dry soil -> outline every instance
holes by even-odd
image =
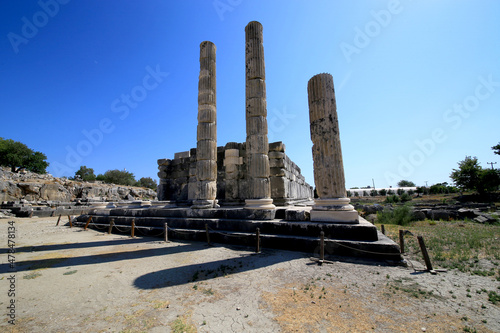
[[[487,292],[494,291],[500,295],[500,282],[491,277],[473,276],[455,271],[444,272],[433,275],[423,271],[422,263],[414,262],[408,267],[396,267],[380,262],[331,257],[331,263],[320,266],[309,258],[314,254],[264,249],[259,255],[248,248],[230,247],[220,244],[211,247],[199,242],[165,242],[160,238],[139,236],[133,239],[126,235],[108,234],[103,230],[72,228],[62,224],[55,226],[57,218],[38,218],[26,219],[12,218],[0,220],[1,267],[0,272],[0,331],[13,332],[420,332],[500,332],[500,307],[489,302]],[[14,267],[10,266],[8,252],[10,239],[15,242]],[[13,326],[9,321],[10,305],[13,300],[15,305]]]

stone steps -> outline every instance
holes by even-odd
[[[325,234],[325,255],[340,255],[389,260],[400,260],[399,249],[398,245],[381,233],[370,223],[362,219],[359,225],[303,222],[292,222],[280,220],[263,221],[259,220],[241,220],[198,218],[144,217],[140,217],[112,215],[92,215],[91,228],[95,223],[104,231],[108,231],[109,221],[113,218],[115,224],[123,231],[128,233],[133,219],[138,230],[135,235],[159,235],[164,229],[164,223],[168,223],[169,231],[169,239],[173,239],[206,242],[205,223],[208,227],[211,242],[256,247],[256,229],[260,228],[260,236],[261,248],[270,248],[306,252],[319,254],[319,235],[322,230]],[[74,224],[78,226],[83,226],[90,215],[82,215],[77,218]],[[115,227],[113,232],[118,232]]]

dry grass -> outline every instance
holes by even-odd
[[[425,221],[413,222],[409,226],[385,225],[386,234],[395,241],[399,243],[399,229],[409,230],[414,236],[409,235],[405,236],[405,244],[406,252],[410,254],[410,259],[422,260],[416,236],[421,235],[424,239],[432,262],[443,268],[456,269],[478,275],[489,276],[500,278],[500,225],[484,225],[472,222],[456,221]]]
[[[403,290],[395,290],[388,286],[382,287],[368,295],[354,285],[334,285],[335,283],[321,281],[318,283],[313,280],[309,283],[300,285],[290,284],[276,292],[268,292],[263,294],[264,303],[275,315],[274,319],[280,326],[283,332],[337,332],[366,332],[370,331],[383,332],[420,332],[424,326],[428,332],[457,332],[462,331],[463,323],[460,318],[440,313],[427,314],[424,310],[415,312],[416,305],[411,303],[419,300],[409,301],[409,294]]]

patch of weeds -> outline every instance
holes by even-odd
[[[196,328],[188,317],[184,316],[180,316],[174,321],[170,324],[170,328],[172,329],[172,333],[184,333],[182,332],[189,333],[196,333]]]
[[[33,272],[28,274],[27,274],[23,276],[23,279],[34,279],[38,277],[42,276],[42,274],[38,272]]]
[[[154,309],[162,309],[169,308],[170,302],[168,301],[155,300],[151,302],[153,306]]]
[[[495,274],[495,272],[490,270],[491,271],[478,270],[474,270],[471,272],[473,275],[486,276],[494,276]]]
[[[63,275],[71,275],[76,273],[77,271],[78,270],[74,270],[70,271],[63,273]]]
[[[477,330],[475,328],[466,326],[463,328],[463,332],[472,333],[477,333]]]
[[[202,291],[204,295],[210,296],[214,295],[215,292],[214,292],[212,288],[208,288],[210,289],[203,289]]]
[[[491,303],[495,305],[499,302],[500,302],[500,295],[498,294],[494,291],[489,291],[488,294],[488,299]]]
[[[413,219],[412,209],[409,205],[397,206],[394,210],[385,209],[381,212],[378,212],[377,215],[378,223],[383,224],[393,224],[405,226],[410,224]]]
[[[192,288],[195,290],[198,290],[198,285],[196,284],[194,285],[193,286]]]

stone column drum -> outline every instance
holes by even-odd
[[[359,223],[358,212],[349,204],[350,199],[346,197],[345,182],[342,156],[333,79],[330,74],[317,74],[308,81],[308,95],[311,137],[313,144],[314,178],[318,196],[311,212],[311,221],[350,223]]]
[[[198,104],[198,116],[196,160],[196,186],[195,197],[192,208],[211,208],[216,206],[217,178],[217,153],[216,110],[216,46],[211,42],[205,41],[200,44],[200,66]]]
[[[245,200],[245,208],[252,209],[274,209],[275,207],[272,202],[269,176],[270,172],[268,153],[269,149],[268,140],[267,109],[265,79],[265,70],[263,40],[263,27],[259,22],[253,21],[248,24],[245,29],[246,41],[245,57],[246,73],[246,129],[247,133],[246,144],[249,190],[249,199]]]

